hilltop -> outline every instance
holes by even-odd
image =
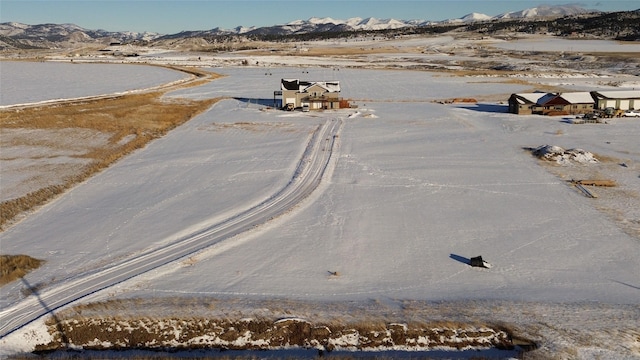
[[[7,51],[22,49],[51,49],[80,47],[91,44],[104,46],[113,43],[122,43],[147,46],[171,46],[174,42],[197,41],[205,51],[208,45],[226,42],[267,41],[285,41],[354,38],[371,35],[385,37],[415,34],[438,34],[454,31],[458,33],[478,33],[490,35],[504,33],[514,34],[521,33],[551,33],[558,36],[576,36],[633,41],[640,39],[640,30],[637,25],[640,20],[640,10],[609,13],[585,9],[577,5],[543,6],[492,16],[473,12],[460,18],[440,21],[384,19],[354,17],[344,20],[314,17],[266,27],[253,27],[239,26],[233,29],[214,28],[206,30],[188,30],[173,34],[163,34],[147,32],[117,32],[85,29],[73,24],[45,24],[31,25],[14,22],[0,23],[0,49]]]

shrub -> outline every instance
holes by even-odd
[[[22,277],[32,270],[37,269],[43,262],[42,260],[36,259],[26,255],[0,255],[0,285],[3,285]]]

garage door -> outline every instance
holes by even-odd
[[[628,100],[620,100],[620,105],[619,109],[624,110],[628,110],[629,108],[629,102],[631,102],[627,99]]]

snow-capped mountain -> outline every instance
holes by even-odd
[[[454,24],[469,23],[485,21],[489,21],[493,19],[491,16],[485,14],[477,13],[470,13],[460,18],[454,19],[450,19],[443,21],[445,23]]]
[[[395,29],[413,25],[403,20],[389,19],[378,19],[370,17],[370,18],[363,19],[355,25],[353,27],[357,30],[374,30]]]
[[[503,13],[492,18],[495,19],[506,19],[529,18],[533,18],[556,17],[576,15],[591,12],[594,10],[587,10],[578,5],[566,5],[554,6],[540,5],[540,6],[519,11]]]
[[[307,20],[297,20],[290,22],[285,25],[292,29],[301,28],[307,28],[315,26],[320,27],[325,27],[333,25],[353,30],[379,30],[392,29],[410,26],[415,26],[415,22],[409,22],[404,20],[388,19],[379,19],[371,17],[365,19],[358,17],[351,18],[344,20],[339,20],[328,17],[322,18],[313,17]]]
[[[0,23],[0,48],[23,47],[52,47],[56,43],[83,43],[87,42],[106,43],[112,42],[149,41],[171,39],[241,35],[246,36],[283,36],[297,34],[328,32],[372,31],[389,30],[443,24],[460,24],[517,19],[521,18],[531,20],[542,18],[559,17],[594,12],[575,5],[547,6],[543,5],[538,7],[492,16],[473,12],[457,19],[451,19],[440,21],[384,19],[355,17],[344,20],[327,17],[312,17],[307,20],[295,20],[284,24],[262,27],[249,27],[241,26],[231,29],[213,28],[209,30],[195,30],[183,31],[175,34],[163,35],[147,32],[142,33],[125,31],[121,32],[111,32],[104,30],[89,30],[73,24],[51,24],[29,25],[16,22]]]
[[[543,5],[538,7],[514,12],[504,13],[497,16],[492,16],[474,12],[457,19],[449,19],[437,22],[417,19],[412,20],[384,19],[355,17],[344,20],[327,17],[322,18],[312,17],[307,20],[296,20],[280,25],[256,28],[243,28],[243,32],[235,31],[226,31],[238,34],[285,35],[315,32],[336,31],[370,31],[396,29],[442,23],[466,23],[518,18],[531,19],[543,17],[559,17],[594,12],[575,5],[547,6]]]
[[[476,21],[487,21],[492,19],[492,17],[488,15],[480,13],[475,13],[475,12],[466,15],[461,18],[460,19],[465,22]]]
[[[104,42],[119,41],[123,42],[135,40],[151,40],[157,38],[160,34],[148,32],[134,32],[128,31],[116,32],[112,32],[104,30],[91,30],[83,28],[74,24],[45,24],[31,25],[15,22],[8,22],[4,23],[0,23],[0,36],[10,38],[26,44],[41,44],[63,42]]]

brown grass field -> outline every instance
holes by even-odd
[[[88,129],[108,134],[109,139],[106,145],[97,146],[89,145],[80,157],[89,163],[57,184],[35,189],[24,195],[4,201],[0,205],[0,229],[4,230],[17,216],[41,206],[71,187],[95,174],[131,152],[142,147],[207,109],[220,99],[169,101],[161,98],[165,92],[181,87],[201,85],[205,81],[212,81],[217,75],[198,72],[198,79],[189,83],[151,92],[85,100],[64,102],[47,105],[5,110],[0,113],[0,133],[10,129],[34,129],[54,131],[62,129]],[[33,146],[47,146],[31,139],[26,143],[11,143],[6,146],[28,145]],[[193,74],[197,73],[193,70],[189,70]]]
[[[192,80],[158,90],[134,94],[73,101],[63,101],[45,105],[6,109],[0,112],[0,132],[3,136],[2,147],[26,146],[50,148],[61,130],[89,130],[95,133],[105,134],[108,139],[105,143],[87,143],[79,149],[80,154],[72,155],[83,160],[82,165],[66,170],[62,179],[54,179],[50,183],[0,203],[0,231],[11,225],[20,215],[33,211],[74,186],[99,172],[133,151],[143,147],[151,141],[158,138],[212,106],[219,98],[195,101],[182,99],[178,101],[168,100],[161,98],[166,92],[180,88],[199,85],[219,77],[215,74],[193,69],[176,69],[195,75]],[[23,255],[11,256],[3,255],[1,285],[16,279],[39,266],[41,262]],[[27,131],[35,129],[48,132],[50,136],[30,137],[15,137],[5,136],[11,130]],[[67,142],[77,140],[76,144],[81,143],[80,139],[66,139]],[[73,136],[73,131],[64,134]]]

